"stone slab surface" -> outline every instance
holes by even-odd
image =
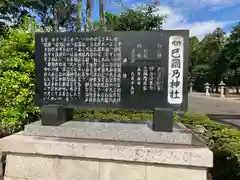
[[[144,164],[125,163],[122,162],[100,162],[100,180],[146,180],[145,176],[146,170],[146,165]]]
[[[26,125],[23,133],[26,135],[47,136],[71,138],[96,139],[112,140],[129,141],[137,142],[156,143],[166,143],[183,144],[192,145],[192,135],[190,131],[185,127],[181,124],[174,124],[173,132],[156,132],[151,129],[151,124],[141,124],[119,123],[112,123],[94,122],[72,121],[67,122],[59,126],[41,126],[41,122],[40,121],[27,125]]]
[[[5,175],[11,177],[25,178],[34,179],[34,178],[41,179],[54,179],[54,174],[57,173],[52,170],[54,170],[54,166],[56,166],[56,163],[53,158],[48,157],[44,157],[28,156],[30,157],[19,155],[20,156],[11,155],[7,155],[6,162],[6,168]]]
[[[198,169],[192,168],[190,168],[190,167],[186,169],[185,167],[165,167],[149,165],[149,166],[146,167],[146,180],[194,180],[207,180],[207,170],[202,168],[196,168]]]
[[[204,145],[200,146],[193,146],[169,144],[152,144],[132,142],[115,141],[97,140],[81,139],[61,138],[54,137],[32,136],[27,136],[19,133],[4,138],[0,140],[0,146],[3,152],[49,155],[61,156],[74,157],[89,158],[105,160],[116,160],[132,162],[153,163],[173,165],[195,166],[206,167],[212,167],[213,163],[213,156],[211,151],[206,147]]]
[[[7,154],[7,169],[4,180],[67,180],[135,180],[190,180],[194,177],[195,180],[207,180],[206,175],[207,169],[200,167],[174,166],[154,165],[146,163],[142,163],[119,161],[105,161],[93,160],[73,159],[69,159],[65,157],[52,157],[54,156],[45,157],[37,154],[33,155],[11,154]]]
[[[10,153],[7,157],[6,170],[6,174],[5,172],[6,177],[15,177],[24,179],[28,179],[35,180],[33,179],[52,180],[56,179],[61,180],[99,180],[99,162],[95,161],[74,159],[68,159],[52,157],[37,156],[31,155],[28,156],[24,155],[11,155]]]

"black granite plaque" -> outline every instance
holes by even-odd
[[[35,54],[36,74],[36,103],[38,106],[51,105],[58,105],[65,108],[88,107],[105,107],[131,109],[143,109],[166,108],[187,110],[188,77],[188,44],[189,32],[186,30],[172,30],[174,31],[144,32],[105,32],[73,33],[36,33],[36,50]]]

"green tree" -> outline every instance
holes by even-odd
[[[1,0],[0,13],[0,20],[5,20],[15,24],[16,23],[17,23],[20,17],[22,17],[28,13],[25,8],[28,8],[37,13],[41,19],[42,20],[46,17],[48,13],[47,12],[52,5],[54,4],[55,0],[48,0],[50,1],[44,0],[34,0],[30,1],[26,0]]]
[[[199,39],[195,36],[189,38],[189,73],[190,77],[188,78],[193,79],[197,78],[196,77],[196,74],[195,69],[197,68],[195,68],[198,62],[199,56],[199,43],[200,43]]]
[[[211,34],[208,34],[203,38],[199,44],[199,54],[198,61],[195,67],[195,70],[197,77],[202,79],[209,80],[208,77],[210,70],[210,65],[212,54],[211,47],[211,43],[213,39]]]
[[[166,18],[167,17],[163,15],[159,15],[158,10],[158,5],[153,4],[149,4],[151,5],[139,6],[134,9],[127,10],[127,11],[122,13],[118,16],[108,13],[105,14],[106,18],[106,24],[105,22],[106,27],[108,30],[121,31],[135,31],[133,30],[142,31],[149,31],[154,30],[156,31],[162,29],[162,26]]]
[[[108,31],[135,31],[133,30],[139,31],[158,30],[162,29],[162,26],[166,18],[166,16],[164,15],[160,15],[156,12],[158,12],[158,6],[160,6],[155,4],[151,4],[149,5],[141,6],[137,6],[137,7],[133,9],[129,9],[119,15],[114,14],[109,12],[105,12],[105,18],[101,18],[105,20],[105,22],[97,21],[96,20],[93,24],[93,30],[96,31],[103,28],[101,24],[104,24],[104,29]]]
[[[200,42],[201,43],[197,43],[196,38],[194,42],[196,44],[198,48],[194,48],[198,51],[195,51],[191,50],[192,46],[190,41],[190,59],[192,55],[193,56],[198,59],[197,60],[193,66],[192,69],[194,75],[197,79],[199,86],[203,86],[204,82],[207,81],[211,84],[214,84],[217,88],[219,83],[222,78],[223,74],[225,70],[224,62],[221,58],[220,60],[221,53],[225,44],[225,33],[221,28],[217,28],[211,33],[206,35]]]
[[[230,76],[232,76],[234,83],[237,87],[238,94],[239,92],[239,88],[238,88],[240,81],[240,23],[238,23],[233,29],[227,42],[223,50],[222,57],[225,61],[229,68],[227,69]]]
[[[221,28],[216,28],[213,32],[208,34],[200,41],[199,41],[197,37],[191,37],[189,40],[189,51],[190,67],[189,65],[190,78],[196,80],[195,84],[197,89],[202,91],[204,87],[203,84],[207,81],[211,84],[212,84],[217,88],[220,81],[222,80],[226,73],[228,66],[226,62],[222,56],[225,44],[226,44],[226,40],[225,33]]]
[[[211,49],[210,56],[208,56],[212,59],[209,59],[210,67],[210,71],[209,73],[212,78],[213,79],[211,79],[215,86],[217,88],[220,81],[223,80],[224,76],[225,68],[226,68],[224,60],[220,57],[224,46],[226,41],[225,36],[225,32],[220,28],[216,28],[212,34],[212,39],[209,45],[210,45]]]
[[[32,30],[40,28],[35,24],[33,19],[25,19],[26,24],[23,24],[19,27],[15,29],[11,28],[2,40],[0,44],[0,109],[0,120],[1,131],[7,130],[7,132],[1,132],[1,135],[15,132],[22,129],[24,125],[32,121],[36,121],[39,116],[39,109],[35,107],[33,102],[34,96],[35,73],[34,66],[34,31],[30,31],[29,27],[32,27]]]
[[[68,26],[76,19],[72,14],[76,12],[76,5],[72,3],[72,0],[30,0],[32,1],[24,0],[5,0],[3,4],[0,8],[0,21],[9,22],[11,23],[9,24],[18,24],[19,20],[24,16],[26,15],[30,16],[32,14],[36,15],[40,21],[43,27],[47,27],[51,26],[53,31],[55,24],[55,30],[56,28],[56,23],[58,23],[62,26],[64,27]],[[57,20],[52,17],[58,17],[59,21],[57,22],[55,21]],[[57,9],[57,12],[54,12],[54,9]]]

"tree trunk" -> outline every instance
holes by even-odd
[[[215,78],[215,84],[216,92],[214,93],[219,93],[218,88],[218,83],[219,77],[217,75]]]
[[[237,69],[235,69],[235,73],[234,76],[236,84],[236,89],[238,95],[239,93],[239,84],[238,73]]]
[[[91,30],[91,9],[92,11],[91,6],[91,0],[86,0],[86,27],[85,31],[88,32]]]
[[[59,24],[57,14],[57,9],[53,9],[54,22],[53,25],[54,32],[58,32],[59,30]]]
[[[234,71],[234,75],[233,79],[235,82],[236,89],[237,91],[237,95],[239,93],[238,90],[239,92],[238,87],[238,81],[237,72],[237,68],[235,67]]]
[[[82,0],[78,0],[77,8],[77,12],[76,25],[76,32],[81,32],[81,28],[82,24],[81,21],[82,23]]]
[[[102,30],[104,26],[104,7],[103,0],[99,0],[99,6],[100,20],[100,29]]]

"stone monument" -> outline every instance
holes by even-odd
[[[36,33],[35,41],[36,89],[35,99],[36,105],[40,106],[42,111],[42,120],[25,126],[24,131],[0,140],[0,146],[6,154],[6,163],[5,180],[21,179],[41,180],[71,180],[75,179],[88,180],[151,180],[159,179],[170,180],[189,180],[193,178],[197,180],[206,180],[207,168],[212,166],[212,153],[199,139],[180,123],[173,123],[173,111],[186,111],[188,99],[188,44],[189,32],[185,30],[164,30],[156,32],[116,32],[62,33]],[[98,122],[85,122],[73,120],[73,108],[113,108],[147,110],[154,110],[153,123],[143,124],[106,123]]]
[[[185,111],[187,108],[187,97],[188,91],[187,76],[188,60],[183,58],[187,51],[187,31],[178,32],[183,36],[174,36],[175,31],[164,31],[160,32],[114,32],[92,33],[36,33],[36,76],[37,80],[36,89],[36,104],[43,108],[42,125],[58,125],[71,119],[71,110],[66,109],[78,107],[105,108],[142,109],[147,109],[154,110],[155,114],[153,121],[153,129],[157,131],[172,131],[172,109]],[[165,44],[169,44],[169,52],[164,50]]]

